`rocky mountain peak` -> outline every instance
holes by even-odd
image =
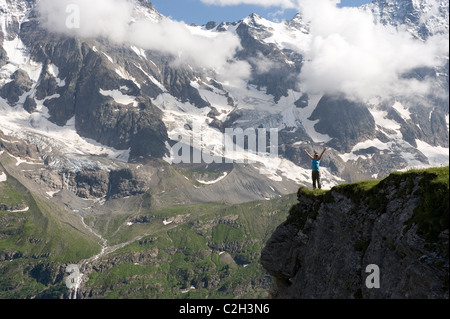
[[[449,21],[449,0],[440,1],[428,0],[376,0],[369,4],[362,7],[366,10],[370,10],[374,14],[375,22],[385,25],[391,25],[397,28],[402,26],[409,30],[412,34],[421,39],[426,39],[432,35],[441,34],[448,34],[449,30],[448,19]]]
[[[243,19],[243,23],[248,24],[246,25],[251,25],[255,26],[256,25],[260,25],[261,23],[264,19],[259,15],[255,13],[253,13],[247,17]]]
[[[326,163],[326,179],[332,184],[342,178],[347,181],[384,175],[395,169],[403,169],[411,165],[439,163],[444,149],[448,147],[448,102],[443,97],[448,90],[448,66],[415,68],[402,76],[420,81],[429,80],[434,90],[431,95],[418,98],[400,95],[393,98],[384,96],[368,101],[332,100],[328,95],[314,96],[304,90],[301,75],[310,58],[304,54],[310,52],[311,36],[308,23],[299,12],[291,21],[270,22],[255,13],[235,23],[209,23],[205,26],[187,26],[183,31],[194,39],[202,38],[215,44],[201,53],[216,57],[223,55],[224,46],[235,54],[227,57],[220,71],[229,73],[227,78],[216,69],[196,66],[160,45],[149,49],[131,41],[114,42],[107,37],[77,37],[50,31],[43,26],[33,8],[35,1],[13,0],[0,0],[1,15],[0,28],[3,41],[0,47],[0,108],[20,117],[20,121],[8,122],[8,131],[23,136],[23,131],[36,130],[41,134],[67,128],[79,137],[101,144],[117,157],[129,161],[144,161],[149,158],[168,158],[170,146],[178,141],[180,134],[190,136],[195,125],[202,127],[208,136],[214,136],[213,143],[220,144],[225,128],[275,128],[279,130],[279,156],[288,163],[281,175],[301,183],[307,182],[309,164],[302,151],[306,147],[320,148],[326,143],[333,148]],[[376,21],[390,27],[394,33],[398,28],[408,29],[420,38],[449,31],[444,22],[448,14],[448,1],[404,1],[378,0],[360,9],[372,12]],[[134,21],[144,19],[158,31],[169,26],[158,23],[167,18],[157,12],[150,1],[138,0],[133,12]],[[396,156],[395,167],[383,165],[391,156]],[[236,78],[242,81],[237,85],[231,82]],[[214,41],[222,37],[227,41]]]
[[[153,5],[150,1],[146,0],[137,0],[137,4],[135,7],[133,16],[137,19],[145,19],[143,18],[149,19],[156,22],[161,20],[165,17],[157,11],[153,6]]]

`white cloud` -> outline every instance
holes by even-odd
[[[404,78],[401,76],[416,68],[425,67],[433,67],[443,62],[438,58],[448,56],[448,37],[438,36],[431,38],[425,42],[415,39],[406,31],[391,32],[382,26],[373,24],[373,16],[356,8],[336,8],[337,1],[323,0],[303,0],[300,8],[305,18],[311,21],[310,28],[312,40],[310,49],[303,53],[306,61],[300,76],[303,89],[317,93],[324,92],[343,92],[350,96],[366,99],[378,95],[393,95],[409,93],[424,94],[428,92],[432,83],[426,81],[420,82],[416,80]]]
[[[236,52],[240,47],[240,41],[238,37],[229,33],[218,33],[213,37],[206,37],[192,33],[183,22],[178,22],[167,19],[157,23],[146,20],[138,21],[130,26],[127,41],[131,42],[142,48],[166,52],[178,57],[180,61],[194,64],[196,66],[212,69],[223,67],[227,60],[233,58]]]
[[[92,37],[105,36],[115,41],[120,42],[125,40],[127,33],[127,25],[130,21],[133,10],[133,1],[121,0],[40,0],[37,7],[41,16],[41,23],[49,30],[70,35],[84,37]],[[74,27],[72,18],[75,13],[78,17],[79,25]],[[72,8],[78,8],[77,12],[73,12]]]
[[[245,4],[252,5],[256,5],[266,7],[280,7],[286,9],[298,8],[298,0],[201,0],[203,3],[211,5],[218,5],[222,6],[235,5]]]
[[[43,25],[51,31],[79,37],[105,37],[117,43],[126,43],[150,50],[154,50],[169,54],[176,58],[175,64],[188,64],[194,67],[216,71],[219,75],[227,79],[231,79],[230,70],[236,71],[236,62],[233,61],[236,51],[241,47],[239,37],[230,33],[219,33],[207,36],[193,33],[185,23],[166,19],[157,22],[150,19],[136,20],[133,16],[133,10],[135,6],[135,0],[41,0],[38,8],[40,12]],[[67,21],[71,16],[72,12],[65,12],[69,5],[73,7],[75,5],[79,10],[79,27],[71,27],[72,20]],[[241,68],[237,74],[241,76],[248,76],[247,68],[240,63]]]
[[[267,58],[260,52],[255,56],[249,58],[249,61],[255,66],[255,70],[257,74],[263,74],[269,72],[269,71],[277,66],[277,63]]]
[[[443,57],[448,57],[448,35],[432,37],[425,42],[415,39],[406,30],[400,30],[396,33],[374,23],[371,14],[354,8],[337,8],[338,0],[201,0],[204,4],[221,5],[249,4],[285,9],[296,8],[310,24],[310,44],[301,49],[305,60],[299,79],[301,89],[310,93],[341,92],[354,97],[366,99],[379,95],[394,95],[412,92],[423,95],[428,92],[433,83],[429,81],[419,81],[401,77],[415,68],[436,66],[444,61]],[[223,81],[233,82],[237,85],[250,76],[250,69],[248,63],[235,61],[235,53],[241,48],[239,38],[235,35],[227,32],[206,34],[193,32],[186,24],[167,19],[157,22],[150,20],[133,21],[134,0],[41,0],[39,5],[44,25],[51,30],[76,36],[87,37],[103,36],[120,43],[129,43],[145,49],[156,50],[175,56],[177,62],[215,71]],[[80,8],[80,28],[68,28],[66,7],[70,4],[74,4]],[[261,59],[261,65],[256,71],[267,70],[268,62]]]
[[[407,94],[413,92],[417,94],[427,94],[435,83],[431,81],[420,81],[404,78],[403,75],[417,68],[426,67],[435,67],[444,63],[449,51],[448,35],[431,37],[425,42],[413,38],[407,30],[400,30],[394,33],[381,25],[376,25],[371,14],[353,7],[338,8],[340,0],[202,0],[206,4],[225,5],[252,4],[266,7],[275,6],[285,9],[295,8],[302,13],[304,19],[310,22],[310,33],[311,45],[301,52],[305,62],[299,77],[300,86],[302,90],[312,93],[325,93],[342,92],[351,97],[367,99],[376,96]],[[440,2],[436,0],[436,4],[432,13],[437,12]]]

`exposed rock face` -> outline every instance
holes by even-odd
[[[22,141],[12,138],[8,138],[0,129],[0,149],[7,152],[12,155],[18,157],[23,158],[27,157],[34,160],[39,158],[38,149],[35,145],[31,145]]]
[[[98,51],[106,45],[100,41],[84,42],[80,40],[46,32],[40,26],[36,12],[32,11],[27,21],[22,24],[20,36],[36,60],[44,66],[34,96],[28,96],[24,103],[24,108],[31,113],[36,109],[36,100],[42,102],[50,114],[50,121],[60,126],[66,125],[67,121],[75,117],[75,128],[80,135],[120,150],[130,149],[130,159],[136,160],[145,157],[162,157],[165,153],[164,142],[168,139],[166,128],[161,119],[162,113],[151,101],[149,97],[154,97],[161,93],[159,89],[151,84],[136,85],[136,79],[142,80],[143,71],[134,66],[141,64],[133,63],[132,50],[127,51],[106,43],[108,54]],[[8,100],[9,104],[16,103],[21,95],[30,90],[32,83],[16,72],[11,82],[1,88],[0,95]],[[109,96],[102,94],[102,90],[108,92],[116,90],[136,103],[126,105],[118,103]],[[133,73],[134,82],[118,74],[119,64],[124,64],[123,73]],[[57,73],[48,71],[56,66]],[[115,58],[114,64],[111,56]]]
[[[30,90],[32,86],[32,83],[28,75],[24,70],[18,70],[11,75],[11,81],[0,88],[0,96],[6,99],[10,105],[14,105],[18,102],[21,95],[26,92]]]
[[[301,55],[290,49],[280,49],[274,44],[261,42],[261,40],[269,37],[273,34],[262,24],[260,15],[252,14],[247,18],[237,27],[236,32],[241,39],[241,43],[243,48],[238,54],[240,58],[248,60],[252,67],[252,79],[251,83],[256,85],[259,88],[266,88],[266,92],[274,96],[276,102],[283,96],[288,96],[288,89],[294,89],[297,82],[296,76],[292,75],[300,71],[303,59]],[[258,68],[257,59],[267,59],[273,62],[269,69],[263,71]],[[287,56],[292,63],[286,62]],[[295,23],[294,19],[291,23]]]
[[[449,270],[448,249],[448,201],[448,184],[439,186],[431,182],[433,176],[408,173],[390,176],[369,190],[362,190],[363,185],[353,184],[343,187],[337,187],[323,195],[315,196],[301,188],[298,193],[299,203],[291,209],[290,214],[286,222],[278,227],[262,252],[261,263],[274,279],[270,295],[274,298],[394,298],[449,298],[448,281]],[[372,273],[366,271],[366,266],[376,264],[380,270],[380,288],[369,289],[366,285],[366,280]],[[432,201],[427,192],[439,194]]]
[[[343,97],[329,96],[324,96],[319,102],[310,119],[313,120],[319,120],[315,127],[318,132],[328,135],[334,139],[328,143],[341,152],[350,152],[357,143],[368,139],[372,139],[376,136],[375,127],[375,120],[364,104],[355,102],[348,100]]]
[[[113,198],[123,196],[129,196],[136,195],[144,193],[148,190],[149,176],[140,176],[139,173],[130,169],[121,169],[123,170],[114,171],[110,173],[109,178],[109,185],[110,191],[108,195]]]

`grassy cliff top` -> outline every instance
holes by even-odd
[[[433,242],[442,231],[449,228],[449,166],[423,169],[412,169],[405,172],[394,172],[382,180],[371,180],[339,185],[334,187],[330,190],[310,190],[303,187],[298,190],[298,197],[304,196],[315,201],[329,203],[334,201],[333,192],[343,195],[351,199],[357,207],[364,205],[381,213],[385,210],[387,203],[392,199],[388,189],[396,189],[396,198],[407,196],[418,196],[419,200],[418,204],[414,211],[414,215],[405,225],[410,228],[413,224],[418,224],[418,232],[424,235],[427,240]],[[295,212],[294,208],[291,212]]]

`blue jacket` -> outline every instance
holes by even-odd
[[[320,161],[315,159],[313,159],[312,162],[312,170],[315,171],[319,171],[319,167]]]

